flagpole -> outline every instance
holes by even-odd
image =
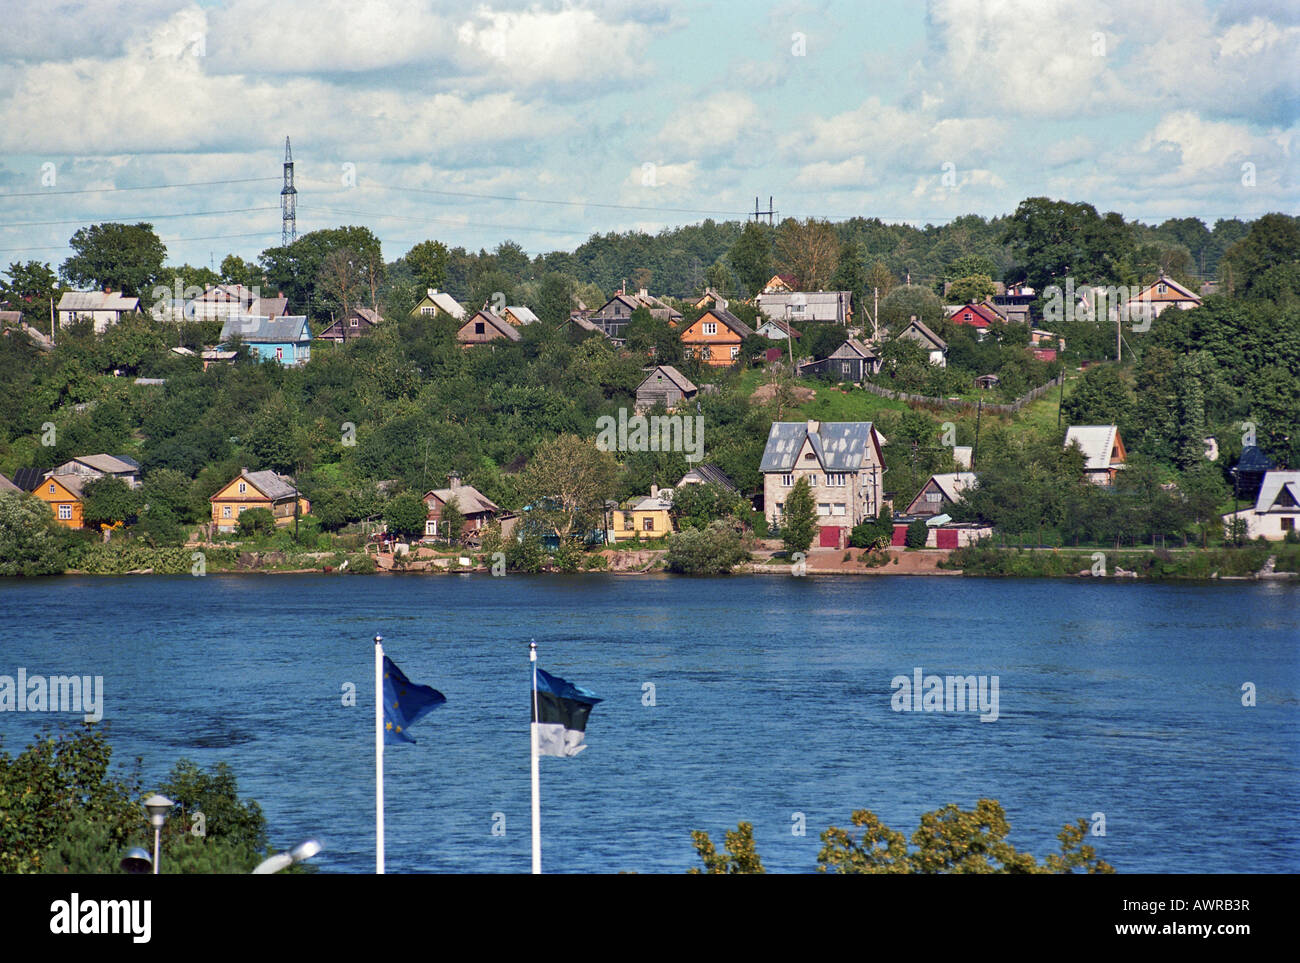
[[[531,762],[531,804],[532,826],[532,874],[541,874],[541,867],[540,803],[539,798],[539,750],[537,721],[540,717],[538,712],[537,693],[537,647],[535,641],[530,643],[530,661],[532,665],[532,720],[530,724]]]
[[[385,874],[384,788],[383,741],[383,659],[382,636],[376,635],[374,639],[375,645],[375,740],[376,762],[376,874]]]

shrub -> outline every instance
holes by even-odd
[[[926,524],[923,520],[918,519],[909,524],[906,531],[906,547],[911,548],[924,548],[928,535],[928,528]]]
[[[259,534],[271,534],[275,528],[275,519],[273,513],[267,508],[252,508],[240,514],[238,522],[238,534],[245,537],[255,536]]]
[[[668,537],[668,548],[665,560],[666,568],[674,573],[700,575],[730,573],[734,566],[750,558],[736,532],[724,523],[716,522],[706,529],[694,529]]]

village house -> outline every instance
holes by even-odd
[[[849,338],[825,359],[805,362],[799,366],[799,375],[817,375],[857,384],[864,382],[868,376],[879,372],[881,363],[880,359],[873,349],[858,339]]]
[[[992,323],[1005,323],[1007,319],[996,310],[992,305],[985,303],[967,303],[956,308],[949,317],[953,322],[960,325],[966,325],[979,329],[987,329]]]
[[[1234,520],[1241,520],[1245,525],[1245,536],[1250,539],[1261,538],[1274,541],[1280,540],[1300,529],[1300,471],[1274,471],[1265,472],[1254,506],[1223,516],[1226,534],[1232,534]]]
[[[948,347],[946,342],[921,321],[913,317],[908,324],[896,337],[917,340],[927,352],[927,357],[930,364],[946,368],[946,355]]]
[[[491,524],[500,514],[500,508],[471,485],[462,483],[461,476],[453,471],[448,477],[448,487],[427,492],[423,499],[427,507],[427,516],[425,527],[425,538],[447,537],[446,526],[440,526],[444,505],[454,500],[456,507],[464,517],[464,524],[458,537],[475,536],[485,527]]]
[[[63,294],[57,306],[58,323],[60,327],[79,321],[91,320],[95,334],[102,334],[110,326],[118,323],[124,314],[141,314],[139,298],[126,296],[107,288],[103,291],[70,291]]]
[[[786,340],[792,338],[798,340],[803,334],[785,321],[764,316],[759,319],[760,322],[755,330],[759,334],[770,340]]]
[[[1161,273],[1157,280],[1143,288],[1125,303],[1126,317],[1133,318],[1156,318],[1164,311],[1172,307],[1182,310],[1189,310],[1202,304],[1201,297],[1176,281]]]
[[[271,510],[276,526],[288,526],[299,515],[307,514],[310,510],[310,503],[299,495],[294,479],[269,470],[251,472],[242,467],[240,474],[210,497],[212,528],[214,532],[231,533],[237,529],[239,518],[245,511],[256,508]]]
[[[754,300],[760,313],[769,318],[789,323],[810,322],[830,322],[848,325],[852,320],[852,300],[850,291],[787,292],[760,293]]]
[[[487,309],[482,309],[474,313],[457,331],[457,341],[466,347],[503,338],[515,342],[522,341],[522,336],[516,327]]]
[[[625,340],[623,330],[630,321],[634,311],[643,307],[648,310],[652,318],[675,325],[683,319],[681,312],[655,296],[650,295],[646,289],[640,289],[636,294],[630,295],[622,291],[618,292],[601,307],[590,315],[588,320],[600,327],[609,339],[620,345]]]
[[[818,546],[845,548],[852,527],[877,515],[881,506],[884,465],[882,449],[885,440],[870,422],[821,423],[810,420],[805,422],[778,422],[772,424],[760,467],[764,480],[764,506],[769,522],[780,526],[789,494],[800,478],[808,478],[819,527]]]
[[[728,301],[722,294],[711,287],[706,287],[704,292],[692,303],[692,307],[697,310],[701,310],[710,307],[718,306],[725,309],[728,305]]]
[[[428,288],[425,297],[412,309],[411,316],[423,316],[430,317],[434,316],[440,311],[455,320],[464,320],[466,316],[466,311],[451,295],[434,288]]]
[[[679,479],[675,488],[679,489],[684,486],[694,484],[714,484],[733,494],[739,494],[739,488],[732,479],[716,465],[709,463],[694,466]]]
[[[651,485],[651,495],[635,499],[625,508],[615,511],[612,532],[615,543],[640,538],[644,540],[663,538],[674,531],[671,515],[671,489],[660,490],[657,486]]]
[[[370,308],[358,307],[351,310],[345,318],[336,319],[315,337],[319,339],[341,344],[372,333],[383,320],[377,312]]]
[[[666,365],[660,365],[650,370],[646,377],[636,390],[636,405],[638,409],[650,408],[656,404],[662,404],[670,410],[682,403],[695,397],[698,392],[697,387],[674,367]]]
[[[977,477],[973,472],[964,472],[942,473],[932,475],[907,507],[903,514],[915,517],[928,518],[946,513],[949,508],[961,500],[963,492],[975,485]]]
[[[739,357],[742,341],[754,333],[745,323],[725,309],[715,307],[704,312],[699,318],[684,329],[680,336],[686,352],[713,366],[730,366]]]
[[[3,474],[0,474],[0,494],[24,494],[24,490]]]
[[[226,349],[226,343],[233,339],[237,339],[249,348],[260,361],[272,361],[289,366],[303,365],[310,360],[310,346],[312,335],[306,317],[286,315],[274,318],[262,315],[236,315],[227,318],[223,324],[218,348]]]
[[[794,293],[798,287],[798,282],[793,274],[776,274],[763,286],[761,294]]]
[[[126,456],[117,456],[101,453],[92,455],[79,456],[58,466],[47,473],[45,477],[75,475],[81,477],[83,482],[106,476],[119,478],[133,489],[140,487],[139,474],[141,470],[140,463]]]
[[[1090,426],[1070,426],[1067,431],[1064,444],[1066,450],[1072,445],[1077,445],[1085,456],[1084,474],[1091,483],[1104,486],[1112,486],[1119,471],[1123,469],[1126,458],[1126,451],[1116,425],[1094,425]]]
[[[501,318],[516,327],[521,327],[525,325],[538,322],[539,318],[532,310],[525,306],[506,306],[501,315]]]
[[[37,497],[49,504],[58,522],[67,527],[76,529],[84,527],[83,504],[84,499],[83,486],[91,478],[76,474],[52,475],[43,480],[32,492]]]

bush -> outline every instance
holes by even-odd
[[[924,548],[928,535],[928,528],[925,521],[919,519],[909,523],[906,532],[906,548]]]
[[[716,522],[707,529],[696,529],[669,536],[665,563],[668,570],[679,574],[704,575],[730,573],[734,566],[750,558],[736,532],[724,523]]]
[[[374,558],[367,553],[348,555],[347,560],[347,568],[342,570],[348,574],[373,574],[377,568]]]
[[[275,531],[275,519],[271,510],[264,508],[252,508],[240,514],[238,522],[238,535],[245,537],[270,534]]]
[[[520,539],[508,539],[505,546],[505,559],[508,570],[520,572],[533,573],[541,571],[545,555],[540,537],[534,533],[527,533]]]

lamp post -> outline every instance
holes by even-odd
[[[145,800],[144,805],[149,815],[149,820],[154,829],[155,839],[153,862],[153,874],[157,875],[160,871],[160,834],[168,814],[175,804],[173,801],[162,795],[157,793]]]
[[[147,850],[141,847],[134,847],[129,850],[119,863],[121,869],[128,874],[148,874],[152,872],[153,862]]]
[[[287,852],[275,854],[262,862],[251,872],[255,875],[263,875],[276,873],[291,866],[311,858],[321,851],[322,845],[316,839],[307,839]]]

